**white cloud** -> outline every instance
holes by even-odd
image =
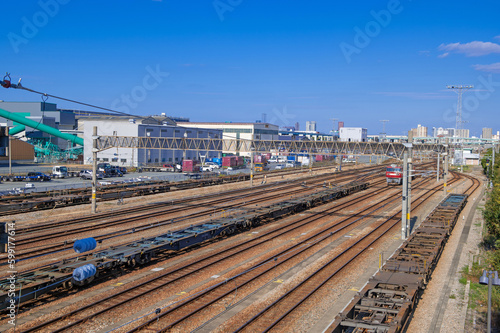
[[[493,38],[500,40],[500,35],[496,36]]]
[[[500,73],[500,61],[499,63],[495,63],[487,65],[483,65],[479,64],[473,65],[473,68],[479,71],[489,72],[492,73]]]
[[[482,56],[494,53],[500,53],[500,45],[492,42],[473,41],[465,44],[459,43],[442,44],[439,46],[439,50],[447,52],[439,56],[442,57],[446,57],[448,54],[453,52],[456,53],[464,54],[468,57]]]

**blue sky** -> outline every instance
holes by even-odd
[[[15,83],[21,77],[24,86],[43,92],[138,115],[166,114],[187,117],[194,121],[259,121],[265,112],[267,120],[282,126],[291,126],[298,122],[303,130],[307,120],[317,121],[319,131],[328,132],[333,127],[330,118],[339,118],[347,126],[366,127],[371,135],[382,131],[381,119],[390,120],[386,127],[387,133],[399,135],[420,124],[430,127],[455,127],[457,94],[446,89],[446,85],[475,85],[464,94],[464,127],[471,129],[471,135],[479,136],[482,127],[492,127],[495,132],[500,129],[500,43],[499,2],[490,0],[472,2],[440,1],[290,1],[232,0],[198,1],[106,1],[42,0],[38,1],[1,1],[3,31],[0,46],[2,53],[1,72],[10,72]],[[25,91],[1,89],[0,99],[7,101],[41,101],[40,96]],[[61,108],[90,109],[49,98]]]

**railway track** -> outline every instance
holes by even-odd
[[[293,318],[294,312],[298,310],[300,306],[306,306],[308,299],[312,298],[322,288],[332,281],[344,268],[353,263],[355,259],[367,251],[379,240],[385,235],[399,225],[401,218],[401,211],[400,211],[381,223],[371,232],[365,235],[334,257],[325,265],[315,271],[300,283],[288,291],[242,325],[233,331],[238,332],[268,332],[272,330],[281,331],[286,331],[288,326],[294,323],[296,318]],[[416,202],[412,203],[412,210],[417,208],[435,193],[441,190],[439,186],[419,197]],[[477,188],[476,184],[477,180],[474,181],[471,177],[466,177],[472,179],[473,183],[466,191],[473,191]]]
[[[450,193],[445,199],[441,201],[410,236],[393,254],[380,269],[370,279],[367,283],[345,308],[336,316],[334,322],[323,332],[334,333],[341,333],[346,332],[361,333],[364,328],[371,331],[400,332],[406,331],[409,327],[413,311],[417,307],[420,296],[424,291],[431,276],[439,261],[441,255],[445,250],[445,246],[469,198],[480,186],[480,181],[467,175],[460,175],[471,180],[470,186],[463,191],[458,186],[458,193]]]
[[[7,216],[24,213],[32,211],[51,209],[90,203],[91,195],[91,190],[87,188],[80,188],[78,189],[69,189],[44,192],[34,192],[26,194],[14,195],[7,195],[0,197],[0,216]],[[114,184],[99,187],[97,194],[97,200],[102,201],[114,200],[141,195],[150,195],[173,191],[217,185],[249,180],[250,175],[231,175],[229,176],[206,178],[198,180],[188,180],[179,182],[171,183],[167,181],[149,181],[132,184]],[[266,178],[273,178],[295,173],[306,173],[310,171],[306,170],[293,170],[289,171],[283,170],[283,171],[263,173],[255,176],[254,180]],[[322,166],[318,167],[314,167],[312,171],[318,171],[332,168],[332,166]]]
[[[192,197],[168,201],[162,201],[136,207],[128,208],[124,207],[117,211],[105,212],[89,215],[83,217],[70,219],[53,223],[38,224],[33,226],[22,227],[18,226],[16,229],[16,234],[21,235],[38,231],[46,230],[50,230],[56,225],[60,227],[75,225],[97,221],[110,218],[116,218],[120,216],[126,216],[143,212],[147,214],[151,214],[151,210],[173,205],[184,205],[194,202],[192,201],[211,199],[215,197],[230,198],[236,195],[243,195],[249,193],[270,189],[277,186],[275,183],[268,183],[250,188],[225,191],[216,196],[212,194]],[[355,170],[351,171],[343,172],[328,175],[312,176],[302,178],[288,181],[287,185],[298,184],[307,181],[317,179],[321,181],[325,178],[350,176],[351,175],[359,174],[360,170]],[[366,172],[383,171],[383,167],[378,166],[364,169],[360,172]]]
[[[29,227],[19,230],[20,237],[16,240],[17,253],[16,258],[21,261],[58,252],[72,248],[74,242],[72,239],[54,242],[58,238],[81,234],[90,231],[94,232],[98,230],[124,224],[134,224],[116,231],[92,236],[99,242],[116,237],[167,226],[171,229],[177,223],[197,218],[205,217],[228,210],[240,209],[268,201],[282,198],[285,190],[288,197],[297,194],[302,194],[308,189],[301,186],[298,180],[290,183],[266,186],[267,194],[261,195],[262,188],[246,189],[240,192],[232,191],[211,196],[202,197],[199,202],[193,202],[192,198],[180,200],[172,208],[173,202],[167,208],[165,203],[155,204],[156,210],[149,209],[145,211],[141,206],[138,211],[145,213],[137,215],[113,220],[109,218],[100,223],[90,223],[86,221],[87,226],[80,226],[85,220],[81,218],[38,226],[33,232],[29,232]],[[353,176],[349,173],[344,175],[326,175],[308,179],[309,185],[316,185],[326,181],[331,181],[333,176],[336,182],[346,181]],[[43,241],[50,242],[51,245],[27,247],[32,244],[37,244]],[[167,214],[184,213],[182,218],[173,218]],[[6,254],[0,257],[0,265],[6,263]],[[246,201],[238,203],[228,203],[228,199]],[[188,213],[189,209],[197,210],[201,208],[205,210],[192,213]],[[40,234],[39,231],[50,230],[50,234]],[[134,209],[127,209],[127,215],[133,214]],[[147,222],[154,218],[154,223]],[[68,226],[76,227],[68,230]],[[90,217],[95,221],[94,215]],[[368,179],[374,177],[369,175]],[[277,191],[281,193],[272,194]],[[109,217],[109,213],[104,215]]]
[[[332,215],[350,206],[372,197],[393,189],[385,187],[363,195],[348,203],[339,204],[336,207],[317,215],[301,219],[289,225],[284,229],[279,229],[268,235],[263,235],[235,247],[226,249],[208,258],[203,258],[195,261],[190,265],[199,265],[197,266],[188,266],[166,272],[150,281],[146,281],[135,287],[125,289],[119,294],[113,295],[85,307],[59,317],[44,325],[27,330],[26,332],[30,332],[49,327],[51,332],[63,331],[82,323],[88,320],[92,317],[106,313],[135,299],[142,298],[146,295],[182,279],[186,279],[196,271],[206,268],[223,260],[229,260],[235,255],[262,245],[262,243],[286,233],[291,232],[297,228],[313,221],[320,219],[326,215]],[[344,226],[336,224],[337,232],[346,228],[351,224],[359,223],[359,216],[361,212],[351,217],[343,220]],[[317,238],[326,236],[331,237],[333,231],[323,230],[323,233],[315,236]],[[365,211],[371,209],[376,209],[374,204],[372,207],[366,207]],[[305,242],[312,242],[314,238],[308,238]],[[84,315],[87,311],[92,314],[87,317]],[[375,205],[383,206],[384,202]],[[395,200],[390,198],[384,201]]]
[[[314,252],[314,247],[322,243],[320,241],[329,242],[330,232],[328,229],[325,233],[315,235],[317,238],[308,237],[298,248],[294,247],[286,250],[279,254],[261,261],[248,270],[234,278],[234,285],[232,279],[218,284],[210,288],[203,292],[179,302],[157,315],[150,316],[147,321],[128,330],[127,332],[137,332],[145,330],[154,330],[158,332],[166,332],[174,329],[190,331],[195,328],[192,324],[200,321],[195,316],[204,311],[211,311],[207,309],[229,295],[234,294],[238,289],[240,291],[260,277],[263,276],[265,281],[273,278],[265,275],[274,272],[276,268],[286,263],[290,260],[295,260],[296,263],[303,259],[307,258],[312,253],[304,254],[304,257],[297,259],[298,255],[308,250]],[[277,318],[277,312],[282,310],[279,306],[270,308],[268,313],[271,318]],[[399,222],[395,213],[374,230],[378,230],[388,221],[392,221],[394,225]],[[342,267],[346,267],[348,263],[339,263],[340,259],[344,257],[340,255],[326,266],[330,266],[333,262]],[[376,209],[375,204],[362,211],[369,215]],[[428,191],[419,197],[420,198],[427,195],[426,199],[431,196],[430,192],[439,190],[440,186],[436,186],[433,190]],[[260,332],[261,326],[253,326],[246,331],[251,332]],[[358,249],[356,246],[359,242],[355,242],[351,251]],[[395,198],[391,198],[392,201],[399,199],[399,193]],[[326,268],[318,271],[319,272],[329,271]],[[277,262],[273,259],[278,257],[281,259]]]

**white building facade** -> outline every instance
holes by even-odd
[[[93,127],[97,125],[98,135],[105,136],[138,137],[161,138],[220,138],[223,131],[215,129],[194,129],[171,125],[163,125],[143,123],[139,120],[118,119],[96,120],[86,119],[84,123],[84,163],[89,165],[92,161],[92,139]],[[223,155],[221,151],[172,150],[168,149],[126,148],[110,148],[97,154],[98,162],[107,162],[113,165],[134,167],[152,165],[161,165],[167,163],[171,163],[180,162],[184,159],[200,160],[200,155],[210,158],[219,158]]]
[[[367,129],[365,128],[347,127],[344,127],[340,128],[339,136],[341,141],[352,142],[366,142],[367,140]]]
[[[279,126],[267,123],[235,123],[227,122],[229,123],[213,122],[179,122],[178,125],[180,127],[218,130],[222,131],[223,139],[231,139],[254,140],[256,141],[261,140],[279,140]],[[237,147],[232,147],[231,150],[223,151],[226,154],[234,154],[244,156],[250,156],[251,152],[241,150],[237,150]]]

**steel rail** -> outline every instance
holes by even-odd
[[[337,223],[335,226],[331,226],[315,234],[285,250],[279,254],[272,257],[275,257],[285,255],[285,253],[290,253],[295,249],[300,249],[277,265],[281,265],[291,259],[295,256],[305,251],[315,244],[310,244],[315,242],[314,239],[318,237],[323,237],[327,238],[331,237],[331,229],[338,226]],[[224,283],[220,283],[207,289],[205,293],[194,296],[185,300],[174,307],[166,311],[129,331],[127,332],[135,332],[144,328],[150,324],[154,324],[159,319],[163,317],[184,305],[199,301],[201,297],[213,291],[218,287],[224,287]],[[193,315],[222,298],[235,291],[231,286],[230,290],[224,291],[214,296],[214,298],[197,307],[188,314],[172,322],[166,326],[162,327],[161,332],[171,328],[181,322],[186,320]],[[248,274],[252,273],[253,275],[243,281],[235,282],[238,286],[239,289],[275,268],[273,264],[273,258],[269,258],[269,259],[261,261],[261,264],[257,264],[253,267],[261,267],[258,265],[264,265],[270,262],[270,266],[261,271],[257,270],[255,272],[251,271],[245,272]],[[385,201],[396,200],[392,197],[391,197],[362,209],[362,213],[377,206],[383,206]],[[352,221],[347,221],[361,214],[360,212],[340,222],[355,223]],[[345,226],[334,231],[335,232],[339,232],[345,228]],[[304,246],[307,242],[311,246]],[[319,216],[318,220],[324,216]],[[397,199],[400,195],[396,194]],[[316,215],[321,215],[321,213],[317,213]],[[239,278],[240,276],[235,277]]]
[[[97,305],[112,301],[117,297],[124,295],[128,295],[128,297],[105,308],[77,320],[58,329],[51,328],[51,332],[56,332],[63,331],[82,323],[98,315],[109,311],[136,298],[141,297],[152,292],[165,287],[179,280],[184,279],[198,271],[209,267],[224,260],[228,260],[234,256],[257,247],[272,239],[289,233],[319,218],[319,217],[314,218],[309,216],[290,223],[284,228],[279,228],[268,233],[236,245],[214,254],[201,258],[197,258],[192,262],[187,264],[182,267],[173,269],[158,276],[143,282],[136,286],[130,287],[115,294],[73,311],[50,320],[27,330],[24,332],[32,332],[43,328],[72,316],[80,314],[85,310],[92,308]],[[380,193],[393,190],[391,188],[383,187],[348,202],[339,204],[332,208],[329,214],[334,213]],[[167,281],[140,293],[129,295],[136,290],[162,279],[167,279]],[[204,266],[198,267],[192,267],[201,263]],[[189,272],[181,274],[181,270],[186,270]],[[169,277],[174,274],[178,275],[174,278]]]

